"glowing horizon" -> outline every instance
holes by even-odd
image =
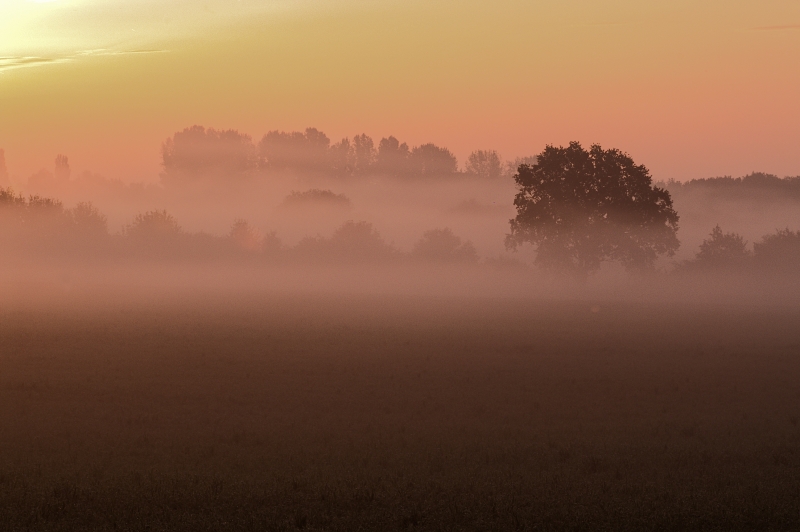
[[[505,0],[488,7],[481,2],[273,1],[207,2],[203,7],[187,2],[68,0],[41,2],[12,0],[0,3],[0,140],[11,175],[17,184],[64,152],[75,168],[136,181],[154,181],[158,178],[160,142],[190,125],[239,130],[258,138],[271,129],[296,130],[317,126],[335,140],[364,132],[377,139],[391,134],[414,145],[430,141],[452,149],[462,163],[472,149],[498,149],[507,159],[539,152],[545,144],[565,144],[571,140],[620,148],[648,167],[657,179],[679,179],[764,171],[784,175],[800,175],[800,68],[800,5],[786,0],[758,6],[744,1],[695,5],[685,1],[662,6],[641,5],[631,0],[554,3]]]

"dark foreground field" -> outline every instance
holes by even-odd
[[[360,297],[264,295],[180,296],[101,303],[66,302],[55,308],[13,305],[0,309],[0,527],[4,530],[684,530],[792,530],[800,527],[800,308],[639,303],[558,302]]]

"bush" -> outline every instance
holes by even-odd
[[[746,247],[747,243],[742,236],[736,233],[723,233],[719,225],[713,228],[709,238],[703,241],[700,247],[700,251],[696,255],[695,262],[700,265],[712,267],[735,267],[743,265],[750,258],[750,254]]]
[[[283,203],[286,206],[315,205],[323,205],[347,208],[351,207],[351,201],[343,194],[336,194],[330,190],[315,189],[311,189],[303,192],[292,191],[286,198]]]
[[[787,271],[800,272],[800,231],[794,232],[788,229],[779,230],[774,234],[764,236],[761,242],[754,243],[754,259],[757,266],[763,269],[771,269]]]
[[[478,258],[477,252],[474,246],[470,241],[462,242],[462,239],[454,234],[450,228],[427,230],[423,235],[423,237],[413,246],[412,255],[417,258],[430,261],[443,262],[476,262]]]
[[[69,212],[75,227],[79,234],[86,236],[106,236],[108,233],[108,228],[107,217],[99,212],[99,211],[91,202],[80,202],[72,209]]]
[[[295,253],[298,257],[308,260],[359,262],[380,261],[391,259],[397,255],[397,251],[390,245],[385,242],[372,224],[363,221],[359,222],[347,221],[335,231],[333,235],[328,239],[319,236],[305,238],[299,242],[295,248]]]

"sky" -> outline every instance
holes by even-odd
[[[257,141],[266,131],[319,128],[335,141],[365,132],[376,140],[391,134],[413,145],[430,142],[450,148],[462,162],[473,149],[496,149],[506,158],[536,154],[548,144],[563,145],[572,140],[619,148],[649,168],[657,181],[762,172],[800,176],[800,3],[796,0],[725,1],[577,0],[268,0],[54,0],[48,1],[0,0],[0,141],[13,181],[22,184],[33,171],[51,167],[57,153],[69,156],[73,171],[90,171],[129,181],[157,181],[160,168],[160,146],[168,136],[191,125],[246,131]]]

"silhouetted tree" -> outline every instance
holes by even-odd
[[[394,248],[385,242],[372,224],[364,221],[360,222],[348,221],[338,228],[328,240],[322,237],[308,237],[301,240],[294,249],[295,255],[306,260],[360,262],[386,260],[395,256],[397,252]]]
[[[742,236],[736,233],[723,233],[719,225],[716,225],[710,234],[710,238],[704,240],[700,246],[700,250],[695,257],[695,262],[700,265],[711,267],[723,267],[740,266],[746,262],[750,255],[746,247],[747,243]]]
[[[62,202],[53,198],[41,197],[37,195],[33,195],[28,198],[25,220],[26,224],[32,225],[37,224],[40,229],[44,231],[48,229],[52,230],[58,227],[64,227],[69,223]]]
[[[684,193],[699,191],[704,191],[712,193],[714,199],[723,199],[734,198],[751,200],[755,194],[762,196],[778,196],[782,199],[789,197],[796,199],[800,198],[800,176],[789,176],[781,178],[775,175],[761,172],[755,172],[741,177],[722,176],[710,178],[694,179],[683,183],[672,180],[668,181],[666,185],[669,190]]]
[[[176,219],[165,210],[156,210],[136,215],[133,222],[124,228],[124,232],[125,236],[131,239],[144,241],[149,240],[168,240],[173,239],[181,233],[181,229]]]
[[[781,270],[787,272],[800,273],[800,231],[792,231],[787,228],[773,234],[764,236],[761,242],[754,242],[754,259],[756,264],[759,268]]]
[[[469,156],[467,160],[465,169],[468,174],[472,174],[482,178],[491,179],[500,177],[503,169],[501,159],[497,151],[493,150],[478,150],[472,152]]]
[[[513,176],[517,171],[520,165],[524,164],[529,166],[535,165],[538,161],[538,157],[534,155],[534,156],[517,157],[512,161],[506,161],[503,171],[504,175]]]
[[[262,237],[259,231],[243,219],[237,219],[234,223],[229,233],[229,237],[237,249],[252,252],[260,251],[262,247],[263,241]]]
[[[394,253],[393,248],[386,243],[372,224],[364,221],[358,222],[348,221],[338,228],[330,238],[330,243],[335,253],[355,260],[374,259],[386,258]]]
[[[67,156],[59,154],[55,160],[55,169],[54,176],[56,180],[61,181],[68,181],[71,175],[71,171],[69,163]]]
[[[19,207],[24,207],[26,204],[25,198],[20,195],[15,193],[11,187],[5,188],[0,187],[0,208]]]
[[[95,237],[108,235],[108,228],[107,217],[99,212],[99,210],[90,202],[80,202],[74,208],[70,209],[69,213],[75,226],[79,233],[87,237]]]
[[[355,164],[355,152],[348,138],[346,138],[330,147],[329,153],[330,163],[330,169],[334,175],[345,176],[350,175],[354,172]]]
[[[222,178],[240,178],[247,175],[255,169],[257,161],[254,146],[250,137],[235,130],[220,131],[199,126],[194,126],[185,129],[164,142],[162,149],[162,161],[165,171],[164,180],[169,183],[195,179],[203,177]]]
[[[7,238],[14,238],[19,230],[24,221],[24,216],[27,203],[24,197],[14,193],[13,189],[9,188],[0,188],[0,237]]]
[[[408,174],[410,170],[409,164],[410,154],[409,146],[405,143],[400,143],[395,137],[391,136],[390,137],[381,139],[377,152],[376,159],[376,169],[380,172],[390,175],[396,176]]]
[[[365,174],[373,170],[376,162],[377,153],[374,146],[373,140],[365,134],[355,136],[353,140],[354,162],[354,173],[359,174]]]
[[[458,166],[456,157],[446,148],[441,148],[431,143],[428,143],[414,148],[411,152],[409,160],[412,172],[416,175],[427,177],[434,176],[444,176],[456,173]]]
[[[539,155],[535,165],[521,164],[514,177],[519,189],[514,202],[518,215],[510,221],[511,231],[506,240],[506,246],[512,250],[526,242],[535,245],[537,250],[536,262],[539,266],[583,272],[595,271],[605,259],[620,261],[630,270],[650,267],[659,254],[672,255],[678,249],[677,226],[679,217],[673,208],[670,193],[652,185],[652,179],[646,167],[635,164],[629,156],[616,149],[605,150],[594,144],[588,152],[577,142],[571,142],[567,148],[547,146]]]
[[[303,170],[326,171],[329,167],[329,155],[330,139],[322,132],[314,128],[307,128],[304,133],[275,131],[268,132],[261,140],[258,145],[258,154],[268,168],[277,170],[286,169],[298,169]]]
[[[425,231],[423,237],[413,246],[412,255],[418,258],[432,261],[447,262],[476,262],[478,258],[477,252],[473,244],[469,241],[464,242],[448,228]]]

